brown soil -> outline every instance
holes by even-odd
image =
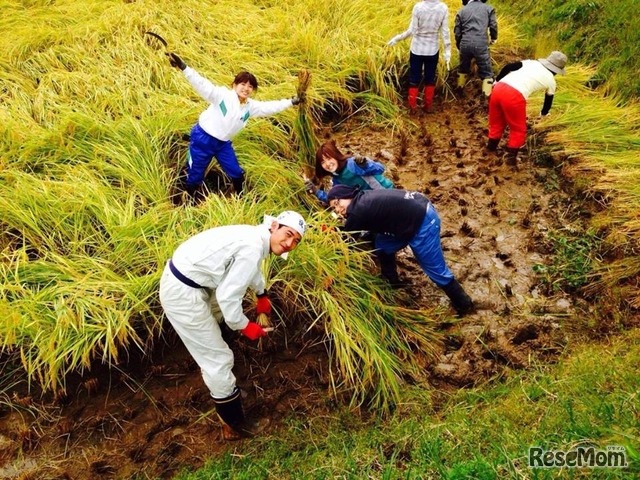
[[[483,153],[486,131],[486,107],[478,85],[470,84],[465,97],[438,102],[435,113],[407,117],[406,131],[394,132],[343,124],[330,132],[342,150],[374,156],[387,165],[398,187],[427,193],[442,217],[442,242],[449,265],[480,309],[456,323],[442,325],[447,339],[440,358],[430,368],[432,385],[439,389],[476,385],[512,369],[526,368],[532,361],[552,361],[564,346],[563,319],[577,308],[572,298],[548,297],[537,285],[532,265],[546,261],[545,233],[557,220],[558,192],[546,193],[539,180],[547,176],[549,170],[533,165],[524,152],[516,169],[501,163],[501,157]],[[93,373],[71,380],[68,394],[42,400],[20,386],[5,393],[13,409],[0,404],[0,478],[77,479],[118,478],[171,478],[180,468],[201,466],[206,458],[225,452],[242,452],[242,443],[223,443],[219,423],[197,367],[170,330],[152,357],[131,358],[127,364],[109,372]],[[246,395],[245,404],[251,413],[270,418],[269,432],[276,435],[285,417],[322,412],[330,408],[328,362],[325,346],[312,335],[281,330],[269,344],[257,346],[230,334],[229,341],[236,354],[236,377]],[[412,284],[398,295],[399,301],[415,307],[443,304],[443,311],[449,308],[445,295],[431,284],[407,250],[398,254],[402,273]]]

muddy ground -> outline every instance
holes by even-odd
[[[484,154],[483,148],[486,136],[486,109],[478,81],[469,83],[463,95],[439,95],[435,113],[407,116],[407,127],[400,133],[342,124],[327,132],[343,151],[369,155],[386,164],[398,187],[427,193],[442,217],[442,242],[449,265],[478,306],[478,311],[455,324],[442,324],[447,341],[439,359],[429,366],[432,387],[440,391],[475,385],[504,374],[507,370],[527,368],[531,361],[554,361],[565,345],[563,323],[584,306],[565,296],[547,296],[531,267],[544,262],[549,252],[544,233],[566,219],[569,203],[560,191],[546,187],[553,175],[552,168],[538,165],[523,151],[517,170],[501,162],[501,157]],[[110,372],[95,372],[71,380],[68,394],[42,400],[36,395],[29,395],[22,386],[8,393],[12,409],[0,404],[0,478],[43,479],[170,478],[181,468],[201,466],[207,457],[226,451],[242,451],[241,443],[222,443],[220,427],[198,369],[170,329],[152,357],[131,358],[128,364]],[[260,347],[230,334],[228,339],[236,353],[236,376],[246,395],[245,404],[250,412],[271,419],[269,433],[276,434],[286,418],[325,413],[330,407],[327,353],[323,344],[310,337],[293,332]],[[414,307],[448,304],[445,296],[427,280],[408,250],[399,253],[401,272],[412,284],[398,295],[398,301]]]

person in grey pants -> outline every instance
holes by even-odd
[[[486,0],[463,0],[463,8],[458,11],[455,18],[454,33],[456,45],[459,51],[460,63],[458,70],[458,87],[462,88],[465,84],[471,68],[471,60],[475,59],[478,69],[478,73],[482,81],[482,91],[488,97],[491,93],[493,82],[493,72],[489,50],[489,43],[494,44],[498,36],[498,28],[495,10],[492,6],[486,4]]]

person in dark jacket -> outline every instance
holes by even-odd
[[[458,70],[458,87],[463,87],[471,70],[471,60],[475,59],[478,69],[478,74],[482,80],[482,92],[489,98],[493,84],[493,72],[489,48],[489,44],[495,43],[498,37],[498,27],[495,10],[492,6],[486,4],[486,0],[471,0],[467,2],[463,0],[463,8],[458,11],[455,18],[454,33],[456,46],[459,50],[460,62]]]
[[[336,185],[328,193],[329,204],[335,213],[345,218],[344,230],[352,232],[359,231],[369,231],[376,234],[374,243],[380,263],[382,275],[392,283],[398,280],[395,253],[408,245],[411,249],[424,272],[434,283],[446,293],[458,315],[462,316],[475,310],[473,302],[456,279],[446,264],[440,241],[441,221],[432,203],[422,193],[397,189],[360,191],[359,189],[342,185]]]

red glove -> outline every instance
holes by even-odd
[[[267,333],[261,326],[254,322],[249,322],[245,328],[240,332],[245,336],[251,340],[258,340],[259,338],[267,335]]]
[[[271,303],[268,296],[266,292],[257,296],[256,313],[257,315],[262,314],[270,315],[272,311]]]

